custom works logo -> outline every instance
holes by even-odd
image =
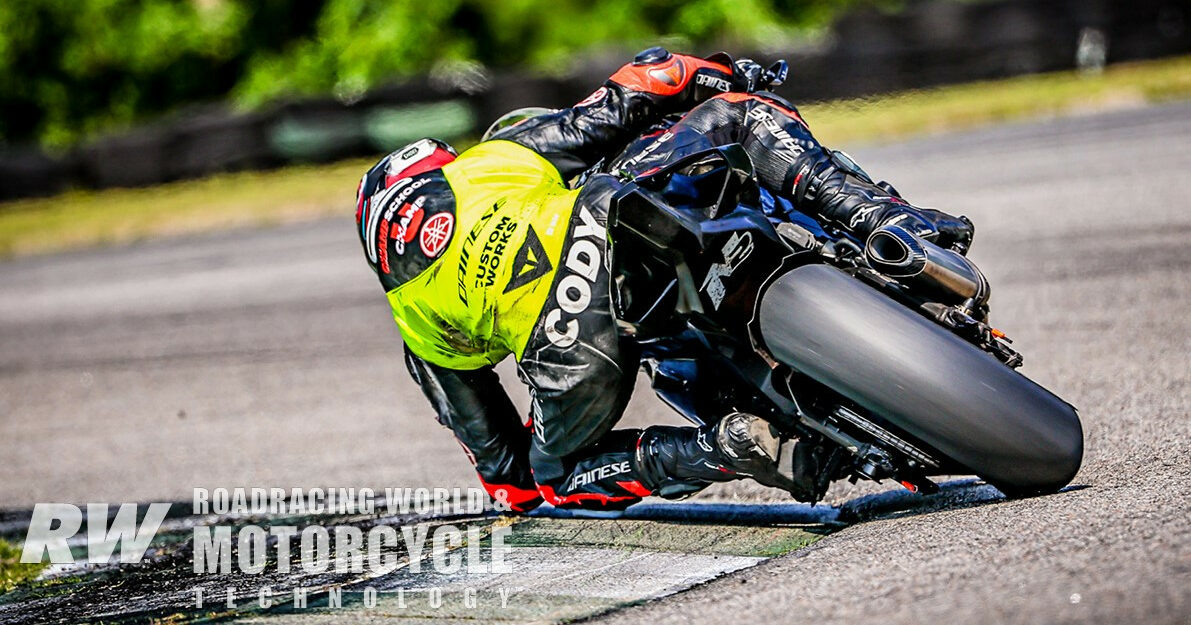
[[[327,589],[328,575],[362,593],[364,608],[376,603],[378,589],[368,584],[377,579],[381,593],[393,593],[396,607],[404,607],[406,592],[428,593],[428,605],[442,604],[443,588],[434,588],[435,580],[450,580],[446,591],[459,593],[466,608],[475,608],[477,589],[465,587],[468,577],[489,579],[513,572],[508,560],[511,525],[497,522],[486,510],[508,510],[501,500],[493,503],[482,489],[348,489],[196,489],[189,514],[167,503],[118,505],[94,503],[82,507],[59,503],[38,503],[33,510],[21,557],[23,563],[49,562],[62,570],[76,570],[84,565],[118,566],[145,563],[147,552],[157,566],[172,566],[195,580],[192,607],[201,608],[210,600],[228,608],[245,607],[246,600],[264,609],[281,602],[298,609],[306,607],[306,580],[320,580],[315,585],[328,596],[327,607],[341,607],[340,588]],[[504,607],[510,593],[486,583],[485,590]],[[279,601],[271,587],[282,586],[293,600]],[[189,554],[189,560],[156,557],[162,553]],[[189,550],[178,549],[189,538]],[[384,577],[400,569],[396,579]]]

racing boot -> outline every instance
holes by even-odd
[[[724,418],[718,425],[717,441],[722,452],[731,458],[740,475],[746,474],[759,483],[787,491],[800,501],[813,501],[818,498],[816,494],[816,484],[822,462],[817,448],[796,438],[782,438],[773,426],[760,417],[745,413],[734,413]]]
[[[798,460],[800,455],[814,459],[812,454],[797,452],[797,439],[783,439],[772,425],[760,417],[745,413],[731,413],[715,424],[698,428],[655,426],[646,429],[640,437],[634,459],[634,466],[643,483],[653,494],[667,498],[680,498],[692,494],[714,482],[727,481],[749,477],[764,485],[783,489],[801,500],[808,500],[814,492],[817,463]]]
[[[803,153],[790,171],[793,176],[793,185],[787,192],[797,206],[807,207],[864,240],[881,226],[896,224],[931,242],[965,253],[970,247],[974,233],[974,224],[965,217],[955,217],[938,210],[914,206],[905,201],[892,186],[885,182],[875,182],[843,152],[818,149]]]

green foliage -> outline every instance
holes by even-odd
[[[275,54],[255,56],[235,93],[241,102],[256,105],[282,93],[332,93],[347,99],[387,79],[432,71],[451,61],[470,61],[493,67],[524,66],[549,73],[565,72],[570,61],[585,52],[599,47],[636,48],[664,41],[683,49],[702,49],[718,45],[749,48],[781,46],[801,30],[824,25],[834,12],[850,1],[802,0],[439,0],[430,4],[421,0],[328,0],[312,33]]]
[[[103,130],[119,128],[194,101],[223,99],[229,93],[244,107],[260,106],[282,95],[332,94],[346,101],[385,81],[470,63],[495,68],[522,67],[553,74],[565,72],[572,61],[588,51],[609,48],[617,53],[662,42],[685,51],[715,48],[770,48],[782,45],[800,31],[822,27],[840,9],[854,0],[307,0],[5,0],[0,3],[0,144],[37,140],[48,146],[64,146]]]
[[[7,592],[19,585],[35,578],[44,566],[43,564],[24,564],[20,562],[21,551],[19,547],[0,539],[0,594]]]
[[[39,138],[49,145],[64,145],[84,133],[129,123],[146,113],[162,110],[186,100],[211,94],[213,88],[229,89],[235,78],[233,74],[206,71],[213,66],[226,65],[238,52],[248,14],[242,6],[228,2],[197,2],[158,0],[5,0],[0,8],[0,134],[5,139]]]

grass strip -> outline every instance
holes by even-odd
[[[35,579],[44,567],[44,564],[26,564],[20,562],[21,550],[18,546],[0,539],[0,594],[6,593],[20,585]]]
[[[1191,55],[1167,59],[1115,65],[1100,73],[1091,74],[1073,71],[1033,75],[895,93],[876,97],[841,100],[802,106],[800,110],[820,141],[827,145],[886,142],[917,135],[942,133],[1012,121],[1074,115],[1141,106],[1191,97]]]

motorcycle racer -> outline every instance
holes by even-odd
[[[727,414],[703,427],[652,426],[643,430],[613,429],[628,403],[639,363],[636,345],[618,331],[610,300],[606,222],[610,198],[627,180],[709,147],[739,143],[752,159],[759,185],[801,210],[861,237],[893,221],[936,243],[967,249],[973,230],[969,221],[908,204],[888,185],[874,182],[849,160],[820,146],[795,107],[774,94],[759,91],[761,66],[721,54],[702,59],[651,47],[615,73],[594,93],[570,108],[525,119],[458,155],[445,143],[427,138],[391,153],[364,175],[357,194],[357,228],[366,256],[384,288],[405,345],[406,366],[435,409],[439,422],[453,431],[492,497],[520,512],[546,501],[555,506],[622,508],[650,495],[681,498],[715,482],[749,477],[804,498],[817,468],[815,453],[781,437],[760,417],[742,413]],[[516,359],[518,375],[531,391],[530,424],[523,424],[492,367],[511,354]],[[594,174],[574,189],[567,182],[607,159],[609,174]],[[664,131],[649,133],[650,126],[673,113],[683,117]]]

